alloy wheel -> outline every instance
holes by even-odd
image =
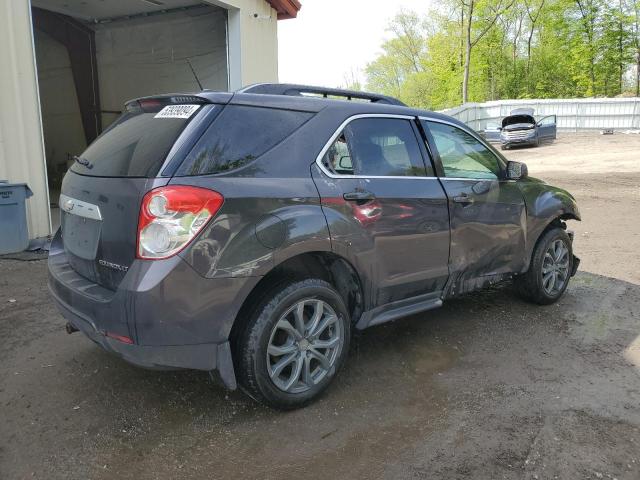
[[[288,393],[303,393],[322,381],[334,367],[344,343],[344,320],[336,314],[333,308],[323,300],[311,298],[299,301],[287,310],[277,321],[271,333],[267,349],[267,368],[270,379],[279,389]]]
[[[570,261],[569,254],[569,250],[565,243],[562,239],[556,239],[548,247],[543,259],[542,268],[542,284],[546,293],[551,296],[555,296],[564,289],[569,278]]]

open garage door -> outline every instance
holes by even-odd
[[[186,0],[32,0],[34,38],[51,203],[57,202],[61,180],[69,165],[99,133],[117,118],[125,102],[132,98],[160,93],[198,91],[201,87],[217,90],[228,90],[227,33],[227,9]],[[54,212],[54,223],[59,216]]]

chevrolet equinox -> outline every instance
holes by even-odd
[[[99,345],[136,365],[161,369],[193,369],[215,372],[228,389],[240,388],[257,401],[285,410],[308,404],[329,386],[347,357],[352,332],[438,307],[447,299],[510,279],[520,295],[541,306],[559,300],[578,266],[565,220],[581,220],[576,202],[568,192],[528,176],[525,164],[507,160],[466,125],[445,115],[409,108],[394,98],[360,92],[283,84],[258,84],[233,93],[211,92],[146,97],[128,102],[124,113],[77,158],[64,178],[60,195],[61,227],[53,238],[49,260],[49,286],[70,333],[79,330]]]

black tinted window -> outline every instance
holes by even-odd
[[[185,176],[211,174],[219,173],[235,169],[245,165],[263,154],[278,144],[310,118],[313,114],[302,112],[267,108],[238,106],[227,106],[208,129],[184,161],[176,174]]]
[[[84,175],[118,177],[152,177],[156,176],[172,146],[191,118],[195,117],[195,113],[189,118],[156,118],[158,111],[148,112],[138,111],[128,112],[123,115],[78,157],[71,170]]]
[[[427,175],[422,157],[410,120],[381,118],[363,118],[351,122],[345,129],[343,133],[328,150],[323,160],[324,165],[331,171],[337,174],[367,176],[423,176]]]

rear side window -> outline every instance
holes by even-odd
[[[313,114],[305,112],[256,107],[229,105],[219,115],[197,143],[182,164],[175,175],[184,176],[203,175],[220,173],[236,169],[249,163],[262,155],[280,143],[310,118]]]
[[[335,174],[344,175],[369,176],[419,176],[432,175],[432,172],[427,172],[411,121],[403,119],[385,118],[365,118],[355,120],[349,123],[340,136],[328,150],[323,159],[324,166]]]
[[[195,117],[200,106],[192,105],[193,111],[189,118],[176,118],[158,117],[161,107],[154,108],[150,111],[136,109],[125,113],[83,152],[72,166],[71,170],[82,175],[112,177],[155,177],[173,145],[191,119]]]

